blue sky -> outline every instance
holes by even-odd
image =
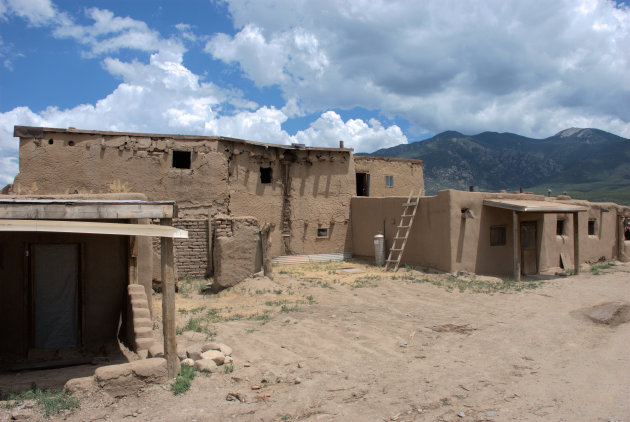
[[[278,143],[298,142],[319,146],[337,146],[339,140],[361,152],[417,141],[448,129],[470,134],[486,131],[513,132],[542,139],[569,127],[596,127],[630,138],[630,11],[626,3],[607,0],[472,0],[468,1],[328,0],[222,0],[118,0],[98,1],[0,0],[0,186],[11,182],[18,169],[18,141],[12,137],[13,125],[25,125],[105,130],[218,135]]]

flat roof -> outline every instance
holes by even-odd
[[[130,224],[114,223],[71,221],[43,220],[24,220],[0,219],[0,232],[44,232],[69,233],[136,236],[166,237],[169,238],[188,238],[188,232],[174,227],[168,226],[148,224]]]
[[[124,136],[168,138],[178,140],[199,141],[212,140],[268,147],[292,150],[306,150],[323,151],[350,152],[355,151],[351,148],[340,148],[310,147],[300,144],[294,144],[288,145],[260,142],[228,137],[195,135],[142,133],[132,132],[122,132],[91,130],[86,130],[71,128],[66,129],[62,128],[37,127],[29,126],[21,126],[15,125],[13,137],[35,138],[39,139],[43,138],[45,133],[56,133],[79,134],[97,135],[106,136]]]
[[[504,199],[500,200],[494,200],[484,199],[483,204],[487,206],[511,210],[521,212],[555,213],[582,212],[588,211],[588,207],[567,204],[549,201],[525,200],[508,200]]]

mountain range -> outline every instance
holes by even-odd
[[[432,195],[443,189],[454,189],[467,190],[471,186],[480,191],[515,191],[520,189],[545,194],[551,188],[553,196],[565,192],[572,197],[594,201],[609,201],[630,205],[630,140],[599,129],[570,128],[544,139],[530,138],[511,133],[485,132],[470,136],[454,131],[443,132],[429,139],[375,151],[368,155],[422,159],[423,164],[426,195]]]

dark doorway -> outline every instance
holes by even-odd
[[[369,196],[370,173],[356,173],[356,196]]]
[[[537,258],[537,224],[534,220],[533,222],[522,222],[520,226],[521,250],[521,273],[524,275],[533,275],[538,273]]]
[[[79,282],[79,244],[36,244],[31,247],[32,257],[32,346],[37,349],[57,349],[76,348],[79,344],[79,308],[78,304]]]

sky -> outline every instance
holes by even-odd
[[[215,135],[282,144],[297,142],[312,146],[336,147],[340,140],[359,153],[425,139],[448,129],[471,135],[485,131],[510,132],[542,139],[570,127],[594,127],[630,138],[630,8],[627,2],[608,0],[288,0],[0,0],[0,187],[11,182],[18,171],[18,140],[12,136],[14,125],[159,133]]]

